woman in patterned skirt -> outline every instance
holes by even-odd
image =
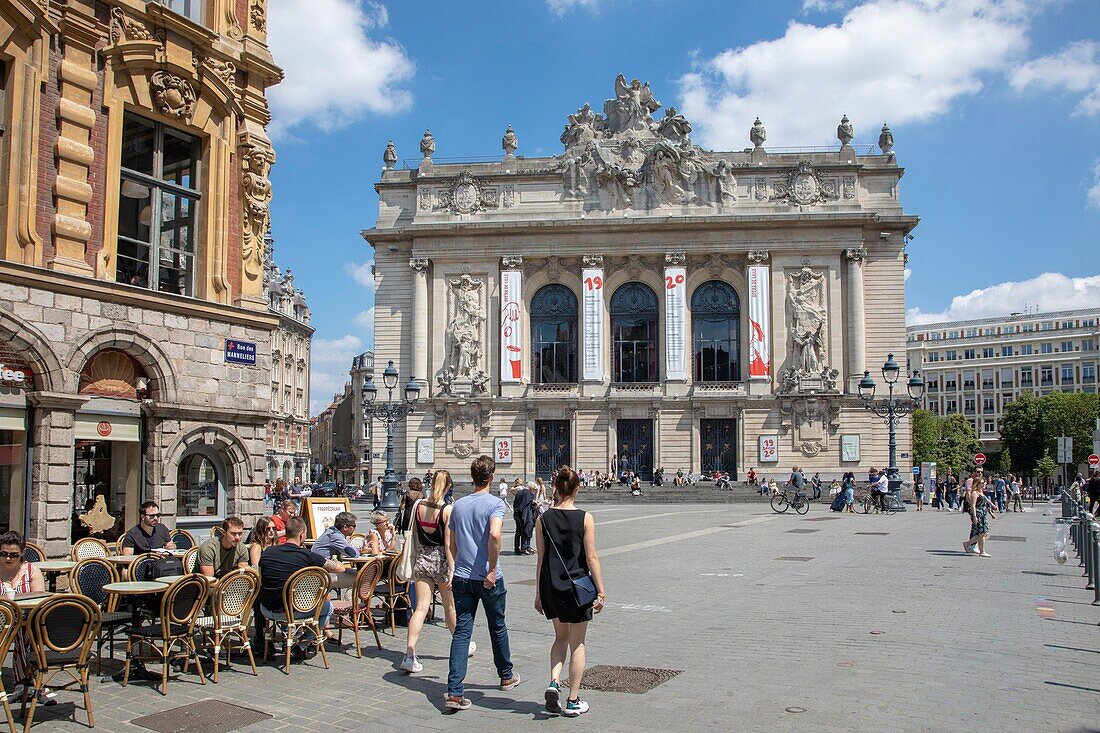
[[[23,556],[25,541],[19,532],[10,531],[0,535],[0,585],[5,595],[9,597],[14,593],[45,592],[45,583],[41,571],[31,563],[24,561]],[[33,652],[27,630],[23,625],[15,637],[12,648],[13,679],[17,685],[15,695],[21,697],[23,686],[30,684],[33,670]]]

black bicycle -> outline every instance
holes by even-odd
[[[807,513],[809,508],[809,500],[806,494],[796,491],[791,497],[784,491],[780,491],[771,498],[771,507],[776,513],[785,513],[789,507],[794,509],[798,514],[803,515]]]

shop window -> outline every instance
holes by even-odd
[[[692,294],[691,302],[694,378],[696,382],[728,382],[741,380],[740,359],[740,304],[736,291],[726,283],[713,279],[701,285]]]
[[[625,383],[657,382],[658,326],[658,300],[653,290],[641,282],[630,282],[618,288],[612,297],[610,307],[612,331],[612,378],[614,382]]]
[[[23,514],[26,452],[25,433],[21,430],[6,430],[0,430],[0,531],[13,530],[23,532]]]
[[[530,314],[532,337],[532,380],[538,384],[572,384],[578,381],[577,352],[578,304],[576,295],[567,287],[555,284],[542,287],[535,294],[531,302]]]
[[[205,25],[205,0],[146,0],[163,6],[199,25]]]
[[[225,497],[225,470],[217,456],[203,449],[196,449],[181,460],[177,473],[177,513],[179,517],[213,517],[222,516]]]
[[[118,211],[118,232],[116,281],[140,287],[189,296],[194,295],[194,282],[197,210],[201,196],[198,190],[200,145],[199,139],[160,124],[127,114],[124,120],[121,159],[121,181]]]

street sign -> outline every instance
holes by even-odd
[[[1073,437],[1059,437],[1057,440],[1057,463],[1062,464],[1069,464],[1073,463],[1072,455],[1073,453]]]
[[[984,453],[977,453],[974,457],[974,463],[978,466],[983,466],[986,462],[986,457]]]
[[[225,354],[224,358],[226,363],[230,363],[248,365],[255,365],[257,353],[256,345],[254,342],[242,341],[234,339],[225,339]]]
[[[918,466],[914,466],[913,468],[912,466],[912,473],[915,475],[919,475],[922,469]]]
[[[1100,465],[1100,455],[1094,454],[1089,455],[1087,460],[1088,464],[1093,467]]]

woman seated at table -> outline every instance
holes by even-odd
[[[249,539],[249,564],[253,567],[258,567],[260,557],[263,550],[277,543],[277,529],[269,517],[261,517],[256,522]]]
[[[41,571],[31,563],[23,561],[25,542],[20,533],[13,531],[0,534],[0,586],[6,596],[11,597],[12,593],[45,592],[45,582]],[[22,626],[18,632],[12,645],[12,658],[13,678],[16,683],[16,688],[12,695],[21,696],[24,684],[30,681],[32,673],[33,652],[26,627]],[[57,702],[51,699],[46,704]]]
[[[396,550],[395,534],[394,529],[385,512],[381,511],[374,511],[370,516],[370,520],[373,526],[368,533],[364,546],[366,555],[379,555],[386,551]]]

